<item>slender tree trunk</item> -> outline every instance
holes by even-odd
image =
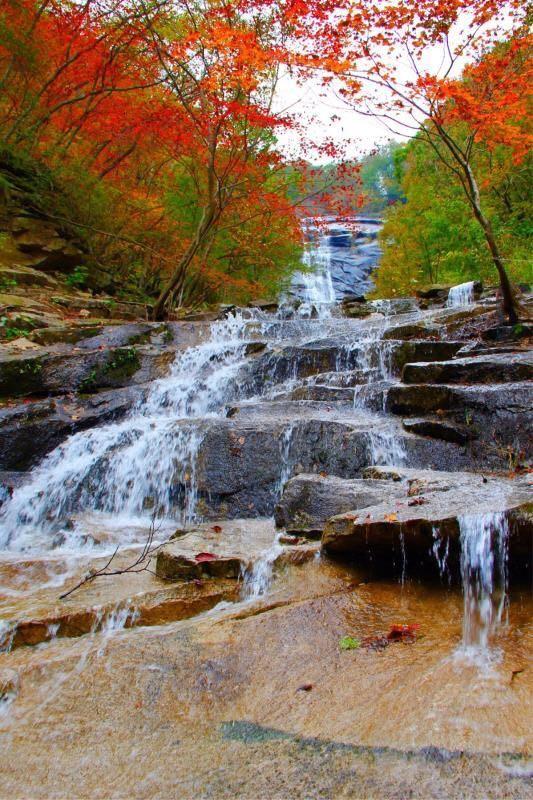
[[[211,208],[205,211],[194,238],[178,263],[175,270],[170,279],[161,292],[153,308],[152,316],[155,321],[159,321],[165,318],[165,306],[171,294],[182,286],[189,267],[196,255],[201,252],[209,241],[208,235],[215,224],[218,217],[215,209]]]
[[[467,195],[475,216],[483,230],[485,238],[491,254],[493,262],[498,272],[502,297],[502,308],[511,325],[519,321],[518,308],[512,285],[507,274],[499,248],[490,222],[483,212],[481,206],[479,190],[474,176],[469,164],[465,163],[464,167],[469,189]]]

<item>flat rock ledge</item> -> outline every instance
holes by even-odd
[[[183,554],[183,549],[177,541],[167,545],[158,551],[156,563],[156,574],[158,578],[168,581],[200,581],[212,579],[235,580],[242,580],[247,572],[252,566],[254,559],[240,555],[217,556],[211,560],[196,559]],[[285,548],[278,554],[273,563],[274,569],[278,570],[288,566],[299,566],[314,558],[318,551],[318,544],[302,544],[296,539],[294,545]]]
[[[374,505],[388,499],[398,499],[406,493],[404,487],[393,484],[388,480],[343,479],[335,476],[323,476],[312,474],[302,474],[291,479],[285,485],[282,496],[275,508],[275,520],[277,527],[283,528],[290,533],[320,536],[329,517],[338,514]]]
[[[519,476],[513,479],[488,477],[460,472],[442,472],[401,468],[373,467],[371,474],[381,483],[386,476],[391,480],[390,487],[401,487],[402,491],[391,491],[385,500],[332,515],[325,524],[322,537],[322,550],[331,557],[349,560],[363,566],[403,575],[414,574],[419,570],[430,571],[452,579],[458,576],[461,550],[461,531],[472,517],[486,516],[485,522],[494,526],[495,533],[505,519],[509,527],[508,551],[510,572],[517,576],[527,576],[531,569],[533,521],[533,507],[530,476]]]

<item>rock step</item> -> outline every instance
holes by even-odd
[[[471,469],[486,468],[490,465],[497,469],[511,469],[519,463],[526,465],[533,456],[533,443],[531,435],[531,409],[533,405],[533,382],[515,382],[514,383],[459,385],[393,385],[387,393],[386,406],[392,413],[415,418],[403,420],[404,428],[411,432],[462,444],[468,448],[471,454]]]
[[[500,383],[533,380],[533,352],[526,351],[509,354],[497,354],[489,356],[483,356],[460,358],[440,362],[436,361],[423,363],[405,363],[402,374],[402,379],[405,384],[413,384],[430,383],[434,384],[481,383]]]
[[[60,444],[69,435],[88,428],[122,419],[147,390],[148,384],[101,392],[85,398],[60,396],[55,398],[23,403],[0,409],[0,470],[27,470],[49,452]]]
[[[301,379],[327,372],[354,372],[363,362],[366,368],[374,369],[380,366],[383,353],[388,356],[392,370],[399,374],[405,364],[409,362],[441,360],[451,358],[463,346],[462,342],[424,340],[376,342],[369,347],[347,339],[346,344],[332,339],[324,339],[302,345],[284,346],[266,351],[254,361],[249,379],[262,388],[270,383],[275,384],[291,379]]]
[[[513,574],[522,578],[531,572],[531,537],[532,529],[531,481],[525,477],[512,480],[487,478],[469,473],[442,473],[431,471],[393,468],[392,473],[399,478],[398,484],[404,486],[405,494],[401,500],[391,492],[389,498],[379,503],[330,517],[324,527],[322,545],[324,551],[333,557],[346,559],[378,571],[414,576],[420,571],[429,571],[436,575],[458,577],[461,548],[461,527],[478,519],[493,527],[495,538],[502,525],[509,525],[509,565]]]
[[[455,408],[484,410],[492,414],[505,411],[512,413],[529,412],[533,404],[533,383],[517,381],[506,384],[483,385],[475,386],[415,384],[406,385],[398,384],[391,386],[387,396],[387,409],[395,414],[416,415]]]
[[[358,479],[348,480],[333,476],[322,476],[310,474],[302,474],[294,477],[285,484],[281,498],[275,508],[274,514],[276,525],[291,533],[309,535],[321,534],[328,518],[342,512],[373,505],[393,496],[399,498],[406,494],[403,487],[386,480],[374,480]]]
[[[406,431],[417,434],[458,444],[463,445],[478,436],[472,426],[461,425],[448,421],[437,418],[413,418],[403,420],[403,426]]]
[[[69,610],[66,600],[62,609],[56,607],[43,616],[17,619],[7,623],[2,632],[1,650],[12,650],[22,646],[34,646],[58,638],[76,638],[84,635],[105,632],[116,619],[122,617],[124,628],[159,625],[191,617],[208,610],[223,601],[237,601],[240,588],[235,580],[205,580],[201,586],[191,583],[182,583],[178,586],[163,590],[147,591],[142,596],[115,603],[99,606],[83,607]]]
[[[100,350],[63,353],[51,353],[47,351],[25,356],[4,355],[0,360],[0,397],[16,397],[28,395],[66,394],[72,392],[90,393],[101,389],[118,388],[133,383],[143,383],[164,376],[176,353],[169,349],[163,351],[149,346],[132,346],[130,347],[118,347]]]

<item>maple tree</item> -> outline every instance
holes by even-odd
[[[524,158],[531,144],[531,138],[521,125],[530,95],[530,55],[531,39],[526,26],[527,9],[515,0],[387,0],[381,3],[351,2],[344,3],[337,36],[344,61],[353,65],[343,70],[344,86],[339,90],[347,102],[360,112],[378,118],[393,135],[415,135],[431,147],[446,170],[457,179],[475,219],[479,225],[499,276],[504,311],[511,322],[518,320],[517,304],[498,241],[482,202],[474,155],[479,143],[491,149],[503,144],[512,150],[515,164]],[[501,43],[502,35],[510,42],[506,45]],[[463,80],[458,72],[463,68]]]
[[[294,197],[289,200],[285,164],[275,147],[275,130],[291,124],[290,116],[273,112],[272,105],[279,66],[285,53],[280,45],[286,23],[282,10],[269,2],[201,0],[191,4],[185,0],[87,0],[81,4],[59,0],[8,0],[0,12],[0,147],[9,153],[26,154],[45,163],[68,188],[58,222],[80,228],[94,250],[97,241],[99,262],[123,263],[123,273],[113,279],[125,285],[133,263],[144,276],[142,282],[149,294],[161,289],[152,314],[162,318],[169,304],[198,303],[229,292],[233,298],[260,293],[263,285],[271,286],[297,264],[297,248],[301,239]],[[71,191],[77,180],[82,190],[79,204]],[[56,207],[49,194],[40,206]],[[95,210],[92,197],[100,198],[101,208]]]

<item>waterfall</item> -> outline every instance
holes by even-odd
[[[266,594],[271,584],[275,561],[282,552],[283,548],[279,541],[279,537],[283,534],[277,533],[271,546],[262,552],[259,556],[245,571],[243,577],[243,585],[241,596],[243,600],[248,601],[258,599]]]
[[[470,281],[451,287],[449,291],[446,306],[450,308],[464,307],[473,304],[474,300],[474,281]]]
[[[461,550],[461,570],[464,598],[463,632],[462,651],[468,655],[487,655],[490,637],[500,624],[507,602],[507,563],[509,528],[505,513],[465,514],[459,518]]]
[[[196,500],[196,456],[209,418],[222,414],[226,401],[238,397],[241,389],[236,379],[240,368],[245,362],[245,341],[246,321],[240,316],[234,316],[225,321],[212,324],[210,339],[205,343],[178,353],[168,375],[154,382],[146,396],[141,399],[125,420],[74,434],[52,452],[32,471],[29,481],[13,493],[13,497],[3,505],[0,521],[0,548],[18,551],[48,549],[59,544],[78,548],[87,538],[67,517],[75,511],[100,511],[123,516],[126,530],[131,519],[154,513],[164,516],[177,511],[181,523],[194,519]]]
[[[358,357],[358,366],[366,373],[367,379],[365,383],[355,387],[354,394],[354,408],[362,411],[368,410],[373,391],[378,383],[385,384],[393,381],[391,359],[393,347],[392,342],[382,338],[388,324],[386,318],[370,327],[366,327],[357,342],[359,350]],[[405,464],[407,456],[402,439],[398,434],[398,428],[394,420],[381,415],[371,419],[367,436],[370,464],[382,466],[400,466]],[[383,412],[387,390],[383,387]]]
[[[311,237],[311,241],[306,243],[302,259],[305,270],[297,273],[293,276],[292,287],[301,298],[302,302],[298,310],[299,317],[310,317],[314,315],[323,318],[330,317],[336,298],[331,271],[331,250],[327,235],[318,231],[312,220],[304,221],[304,231]]]

